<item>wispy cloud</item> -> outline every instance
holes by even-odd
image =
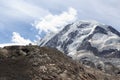
[[[8,1],[2,0],[0,1],[0,5],[3,5],[0,7],[1,11],[0,9],[1,13],[0,14],[8,17],[14,19],[12,18],[23,20],[26,18],[31,19],[35,18],[33,19],[36,19],[42,17],[50,13],[49,12],[48,10],[43,8],[39,6],[37,6],[33,4],[27,2],[23,0],[12,0]]]
[[[61,14],[57,15],[50,14],[46,16],[40,20],[39,21],[35,21],[35,23],[33,25],[35,28],[39,30],[39,34],[41,34],[42,31],[47,32],[45,33],[52,32],[56,32],[62,28],[69,23],[70,23],[76,20],[77,18],[77,11],[73,8],[69,8],[69,10],[67,11],[62,12]]]

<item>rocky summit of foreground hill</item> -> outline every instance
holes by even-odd
[[[81,64],[74,61],[69,57],[55,49],[47,48],[47,47],[29,46],[7,46],[9,47],[0,48],[0,80],[120,80],[117,76],[103,73],[103,72],[95,70],[96,69],[87,68],[82,65]]]

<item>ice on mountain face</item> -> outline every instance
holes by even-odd
[[[94,34],[94,35],[89,41],[93,47],[95,47],[100,51],[112,49],[118,49],[119,51],[120,47],[120,37],[119,37],[111,32],[109,31],[107,31],[107,34],[98,33]]]

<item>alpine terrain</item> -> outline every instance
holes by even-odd
[[[111,26],[99,23],[95,21],[77,21],[77,22],[70,24],[66,25],[61,31],[55,34],[49,35],[48,35],[43,39],[40,42],[40,46],[45,46],[55,48],[61,51],[71,57],[75,60],[80,61],[81,63],[94,68],[101,70],[110,74],[120,74],[120,39],[120,33]]]

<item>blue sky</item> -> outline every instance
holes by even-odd
[[[9,1],[4,0],[0,0],[0,44],[13,43],[23,44],[33,42],[39,39],[45,35],[44,32],[48,33],[49,31],[53,32],[57,32],[57,30],[63,28],[61,27],[76,20],[96,20],[96,21],[110,25],[111,25],[115,28],[120,31],[120,4],[119,6],[120,0],[7,0]]]

